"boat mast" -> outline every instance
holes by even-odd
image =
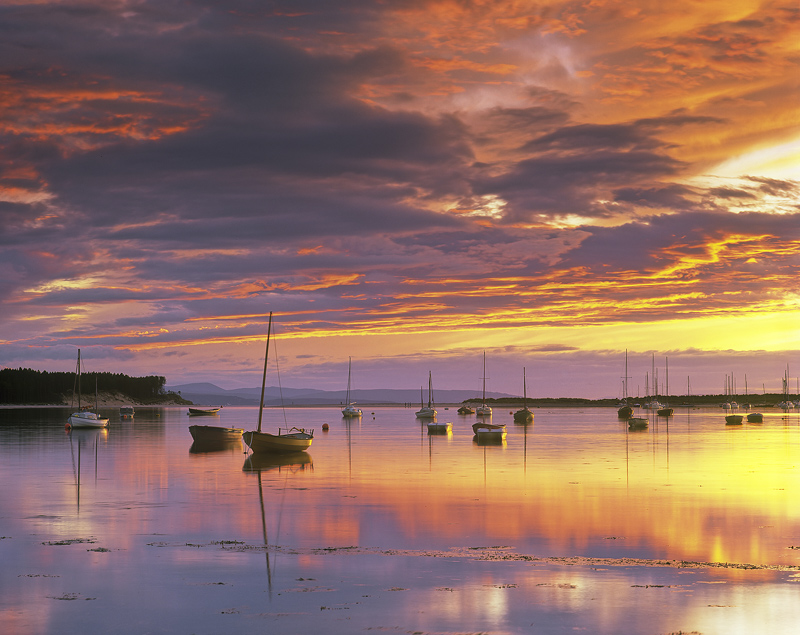
[[[523,408],[527,410],[527,400],[526,379],[526,369],[527,368],[523,367]]]
[[[350,397],[351,375],[351,362],[352,358],[349,356],[348,369],[348,379],[346,395],[346,405],[350,405]]]
[[[483,376],[482,381],[483,379],[482,388],[482,403],[484,407],[485,405],[485,382],[486,378],[485,365],[485,352],[484,350],[483,357]]]
[[[428,398],[428,408],[432,408],[432,378],[431,371],[429,371],[429,377]]]
[[[628,352],[626,348],[625,357],[625,375],[623,383],[623,391],[625,404],[627,404],[628,398]]]
[[[266,341],[266,347],[264,367],[262,379],[261,395],[259,407],[259,413],[257,430],[260,434],[262,425],[262,417],[264,397],[268,355],[272,320],[272,313],[270,310],[269,316],[267,340]]]
[[[665,363],[666,379],[665,398],[665,402],[666,402],[669,396],[669,386],[668,365],[668,357],[665,357]]]
[[[81,411],[81,354],[80,349],[78,349],[77,368],[78,397],[78,411]]]

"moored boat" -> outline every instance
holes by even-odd
[[[241,438],[244,430],[240,428],[202,425],[193,425],[188,427],[191,435],[194,440],[200,442],[237,440]]]
[[[523,408],[513,413],[513,419],[515,423],[525,424],[533,422],[534,416],[532,412],[528,409],[527,404],[526,375],[526,369],[523,367]]]
[[[427,424],[428,434],[450,434],[452,431],[452,422],[443,422],[429,421]]]
[[[188,408],[188,415],[193,416],[210,416],[217,415],[222,408],[222,406],[215,408]]]
[[[732,414],[725,416],[726,425],[737,425],[742,424],[743,420],[743,415]]]
[[[242,438],[254,453],[291,453],[308,450],[313,440],[313,430],[309,431],[303,428],[291,427],[284,432],[280,427],[277,434],[271,434],[262,431],[262,418],[267,367],[272,320],[272,312],[270,312],[269,318],[264,367],[263,373],[257,430],[244,432]]]
[[[644,417],[632,417],[627,420],[629,429],[642,429],[648,427],[648,419]]]
[[[242,438],[254,453],[293,453],[307,450],[313,440],[313,431],[309,432],[303,428],[291,427],[284,432],[282,428],[278,428],[278,433],[274,434],[258,431],[243,432]]]
[[[82,370],[81,365],[81,353],[79,348],[78,350],[77,363],[75,380],[77,384],[78,404],[78,412],[73,413],[69,416],[67,426],[71,428],[106,428],[109,424],[109,419],[101,416],[94,411],[84,410],[81,406],[81,374]],[[95,391],[97,400],[97,387]]]
[[[477,416],[482,417],[492,417],[492,408],[486,404],[485,390],[486,378],[486,357],[485,350],[483,356],[482,401],[481,405],[476,408],[476,412]]]
[[[628,361],[627,350],[626,348],[625,357],[625,375],[623,378],[623,397],[621,401],[618,405],[618,418],[621,419],[626,420],[633,416],[633,409],[628,402]]]
[[[475,409],[465,404],[458,408],[457,413],[461,415],[475,414]]]
[[[135,413],[134,406],[121,406],[119,410],[120,417],[124,419],[125,418],[132,418]]]
[[[82,411],[71,414],[68,420],[68,425],[73,428],[106,428],[109,424],[109,419],[101,416],[94,412],[90,411]]]
[[[763,414],[755,412],[747,414],[747,421],[750,423],[763,423]]]
[[[505,424],[495,424],[483,422],[479,422],[472,425],[473,432],[476,437],[485,439],[489,438],[504,439],[507,433]]]
[[[342,410],[343,417],[348,418],[355,418],[363,416],[362,410],[356,407],[353,402],[350,401],[351,377],[351,365],[352,359],[349,357],[348,368],[348,377],[345,406]]]
[[[432,387],[432,378],[431,371],[429,371],[428,394],[428,399],[427,406],[424,405],[422,401],[422,388],[420,389],[421,403],[420,410],[415,413],[416,417],[420,419],[435,419],[437,415],[437,412],[434,406]]]

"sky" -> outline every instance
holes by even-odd
[[[267,383],[335,390],[344,389],[351,356],[353,388],[416,388],[432,373],[434,388],[488,390],[521,394],[525,368],[528,396],[619,397],[627,375],[629,395],[643,394],[657,367],[659,392],[721,393],[731,375],[739,393],[779,391],[787,366],[793,388],[800,373],[800,38],[800,6],[787,1],[348,0],[88,0],[84,1],[0,0],[0,367],[72,371],[79,347],[87,370],[166,376],[168,385],[207,381],[227,389],[260,385],[269,312],[273,312],[277,366]]]

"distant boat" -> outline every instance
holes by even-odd
[[[427,406],[423,405],[422,400],[422,388],[420,389],[421,397],[421,409],[415,413],[417,418],[424,419],[435,419],[437,412],[434,406],[432,386],[432,378],[431,371],[429,371],[428,396]]]
[[[632,417],[627,420],[629,429],[642,429],[648,427],[648,419],[644,417]]]
[[[361,417],[363,413],[361,409],[355,407],[354,402],[350,402],[351,378],[351,358],[349,358],[348,367],[348,378],[346,394],[345,406],[342,411],[343,418],[354,418]]]
[[[668,406],[666,402],[666,396],[665,398],[665,402],[662,407],[657,410],[657,415],[666,417],[673,416],[674,409]],[[665,390],[667,396],[669,393],[668,358],[666,358],[666,388]]]
[[[132,418],[135,413],[133,406],[120,406],[119,413],[121,418]]]
[[[280,427],[277,434],[271,434],[261,431],[265,387],[272,319],[272,312],[270,312],[269,318],[265,357],[257,430],[244,432],[242,438],[254,453],[290,453],[307,450],[313,440],[313,430],[309,432],[302,428],[293,427],[289,428],[284,432]]]
[[[188,427],[193,440],[199,442],[222,441],[237,440],[241,438],[244,430],[240,428],[202,425],[193,425]]]
[[[458,414],[463,415],[473,414],[475,413],[475,409],[465,404],[464,405],[463,405],[457,410]]]
[[[726,425],[737,425],[742,424],[743,419],[743,415],[732,414],[725,416]]]
[[[188,415],[193,416],[210,416],[217,415],[222,408],[222,406],[215,408],[188,408]]]
[[[483,373],[482,404],[476,408],[476,412],[477,416],[488,417],[492,417],[492,408],[486,404],[485,392],[486,374],[486,356],[484,350],[483,359]]]
[[[761,413],[757,413],[753,412],[755,413],[749,413],[747,416],[747,421],[750,423],[762,423],[763,421],[763,414]]]
[[[472,425],[472,427],[476,440],[481,441],[501,441],[505,439],[507,434],[506,426],[502,424],[495,424],[484,422],[479,422]]]
[[[628,392],[627,388],[628,380],[628,362],[627,349],[625,355],[625,375],[623,379],[623,398],[619,405],[618,412],[618,418],[628,420],[633,414],[633,409],[628,402]]]
[[[104,428],[108,426],[109,422],[108,418],[100,417],[96,412],[82,409],[81,402],[81,356],[80,349],[78,349],[77,364],[75,380],[77,384],[78,404],[78,411],[69,416],[67,425],[72,428]],[[96,394],[95,405],[95,411],[97,408],[97,386],[94,394]]]
[[[530,423],[533,421],[534,417],[533,413],[528,409],[527,404],[526,377],[526,370],[523,366],[523,408],[517,411],[513,415],[513,419],[515,423]]]

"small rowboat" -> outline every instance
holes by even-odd
[[[222,407],[216,408],[189,408],[187,413],[191,416],[215,415],[218,414]]]
[[[743,420],[743,415],[738,415],[732,414],[725,417],[726,425],[738,425],[742,424]]]
[[[476,440],[481,441],[503,441],[506,437],[506,426],[502,424],[494,424],[483,422],[479,422],[472,425],[472,427]]]
[[[281,428],[278,429],[278,434],[272,434],[264,432],[254,431],[243,432],[243,438],[245,442],[251,449],[255,453],[267,452],[268,453],[290,453],[307,450],[310,446],[313,440],[313,431],[309,432],[302,428],[291,427],[287,432],[281,432]]]
[[[237,440],[241,438],[244,430],[239,428],[232,428],[217,426],[197,425],[193,425],[188,428],[194,441],[203,442],[215,442],[222,441]]]
[[[648,427],[648,419],[643,417],[632,417],[628,419],[628,425],[629,429],[642,429]]]

